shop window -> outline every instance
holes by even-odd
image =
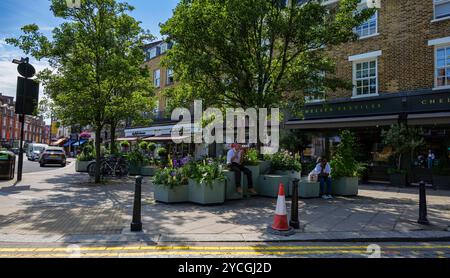
[[[378,95],[378,86],[377,63],[377,59],[372,59],[374,60],[358,61],[354,62],[353,66],[354,76],[354,91],[353,95],[354,97],[374,95]]]
[[[436,50],[436,73],[435,71],[436,88],[439,88],[450,87],[450,45],[448,45],[444,47],[437,47]]]
[[[450,0],[434,0],[434,17],[435,19],[439,19],[443,18],[450,17]]]

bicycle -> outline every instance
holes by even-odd
[[[100,162],[100,176],[103,178],[107,176],[123,177],[127,175],[129,171],[127,161],[122,157],[117,158],[113,156],[110,157],[106,158],[102,158]],[[88,165],[88,172],[91,177],[95,177],[96,163],[98,162],[93,162]]]

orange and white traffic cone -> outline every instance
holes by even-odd
[[[273,229],[279,231],[285,231],[289,230],[287,211],[286,204],[284,186],[282,183],[280,183],[278,196],[275,214],[274,223],[272,226]]]

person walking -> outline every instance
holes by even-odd
[[[227,164],[230,170],[234,172],[235,176],[236,187],[236,191],[241,194],[242,194],[241,176],[243,172],[247,176],[248,188],[248,192],[253,195],[255,195],[258,193],[254,190],[253,185],[252,172],[247,168],[242,165],[243,159],[243,155],[244,151],[241,146],[242,145],[236,144],[232,144],[232,148],[228,151],[227,156]]]

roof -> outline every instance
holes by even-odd
[[[164,40],[159,40],[148,44],[143,47],[146,49],[148,49],[153,47],[157,45],[162,43],[163,41]]]

